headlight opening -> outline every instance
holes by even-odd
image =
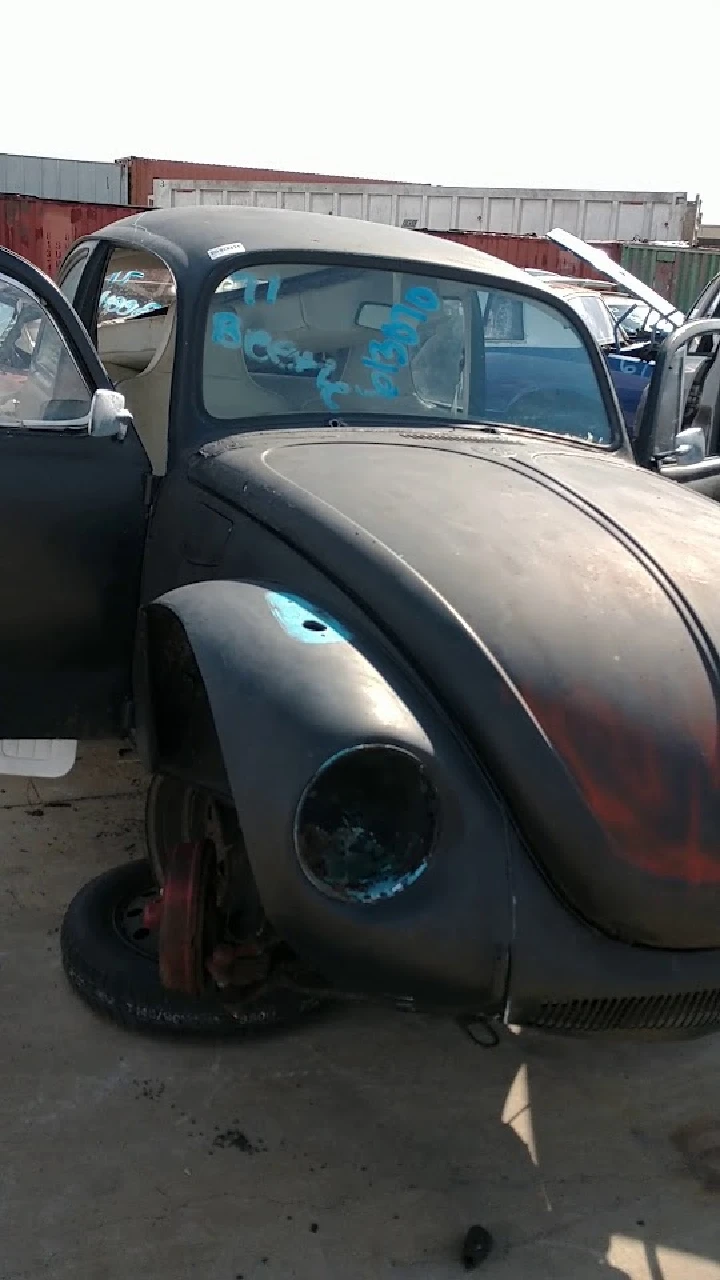
[[[296,810],[294,833],[296,855],[307,878],[322,892],[349,902],[371,904],[386,900],[409,888],[425,871],[432,856],[437,828],[438,806],[436,791],[422,762],[408,750],[387,744],[369,744],[350,748],[327,761],[309,783]]]

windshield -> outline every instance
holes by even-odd
[[[608,306],[627,334],[631,336],[638,334],[656,331],[663,334],[673,333],[673,326],[656,311],[643,304],[634,304],[631,299],[608,300]]]
[[[615,345],[615,332],[612,319],[603,303],[598,297],[587,294],[566,295],[566,300],[586,322],[596,341],[602,347]]]
[[[202,394],[207,412],[214,418],[269,426],[272,418],[304,417],[379,423],[401,418],[404,426],[431,421],[500,423],[571,435],[602,444],[613,443],[614,430],[592,362],[579,330],[551,303],[517,292],[388,269],[276,263],[226,275],[212,297],[206,321]]]

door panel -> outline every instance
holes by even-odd
[[[132,427],[123,440],[90,435],[91,408],[94,391],[112,386],[80,321],[52,283],[24,261],[0,249],[0,300],[13,307],[13,321],[0,338],[0,590],[4,604],[0,621],[0,738],[81,738],[116,732],[122,725],[131,691],[131,667],[146,523],[149,461]]]

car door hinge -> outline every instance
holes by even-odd
[[[155,491],[155,478],[151,473],[145,477],[144,484],[144,496],[143,494],[144,505],[149,508],[152,503]]]

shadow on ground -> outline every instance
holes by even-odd
[[[601,1044],[509,1032],[496,1050],[478,1049],[460,1030],[441,1021],[362,1008],[340,1011],[287,1036],[230,1045],[157,1041],[122,1032],[90,1015],[64,987],[56,938],[63,908],[84,878],[142,852],[142,779],[112,757],[84,766],[71,791],[0,796],[4,854],[0,880],[0,1017],[4,1082],[0,1098],[0,1280],[126,1280],[129,1275],[151,1280],[443,1280],[463,1274],[458,1255],[465,1230],[476,1221],[488,1226],[495,1238],[494,1255],[475,1273],[493,1280],[607,1280],[707,1280],[720,1278],[720,1105],[717,1101],[720,1047],[714,1039],[667,1045]]]

